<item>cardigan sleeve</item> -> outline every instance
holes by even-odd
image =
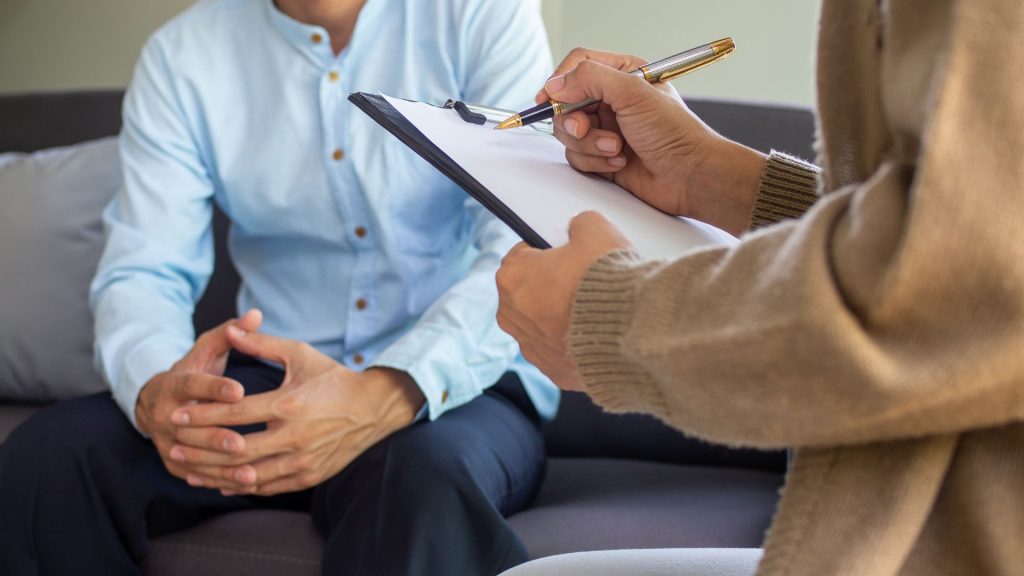
[[[766,161],[752,215],[751,229],[756,229],[779,222],[786,219],[799,218],[818,200],[820,168],[799,159],[773,150]]]
[[[948,65],[933,86],[923,132],[927,139],[914,158],[882,160],[869,178],[821,196],[803,216],[747,233],[736,246],[695,251],[673,262],[642,262],[631,252],[612,253],[593,265],[576,290],[570,328],[570,348],[586,387],[596,401],[612,411],[646,411],[691,434],[718,442],[764,448],[850,445],[995,427],[1024,419],[1024,194],[1024,76],[1024,47],[1007,48],[983,26],[987,11],[965,4],[959,25],[971,31],[953,37]],[[776,161],[767,170],[754,220],[761,222],[798,214],[803,206],[776,190],[802,189],[795,174],[809,174]],[[984,56],[995,52],[1005,54],[997,64]]]

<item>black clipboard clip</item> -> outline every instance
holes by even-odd
[[[515,112],[493,107],[467,103],[459,100],[450,99],[441,107],[456,111],[464,121],[477,125],[496,124],[515,114]],[[553,134],[553,124],[551,119],[530,124],[525,128],[531,128],[535,131],[545,134]]]

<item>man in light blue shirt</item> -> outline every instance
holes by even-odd
[[[125,186],[105,213],[109,240],[92,287],[97,361],[126,420],[118,417],[108,395],[72,401],[43,412],[12,437],[12,445],[36,446],[43,430],[59,429],[74,441],[56,442],[39,466],[25,465],[18,482],[46,482],[67,456],[99,449],[111,455],[86,465],[84,486],[63,490],[60,519],[25,508],[36,536],[10,565],[45,573],[87,565],[113,573],[136,573],[149,533],[172,531],[210,514],[267,505],[273,495],[297,493],[327,540],[323,571],[334,574],[494,574],[527,559],[522,545],[501,517],[525,506],[543,475],[543,450],[537,422],[555,412],[558,391],[521,357],[513,340],[497,328],[494,271],[516,239],[510,230],[347,102],[349,92],[379,92],[435,103],[453,97],[516,110],[529,102],[551,68],[536,0],[202,0],[158,31],[145,46],[125,101],[121,146]],[[229,249],[242,280],[237,307],[250,312],[196,339],[190,316],[214,269],[211,223],[214,202],[230,217]],[[39,540],[51,521],[77,527],[74,537],[50,543]],[[62,559],[42,559],[32,549],[63,549]]]

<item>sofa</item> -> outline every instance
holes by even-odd
[[[758,547],[770,522],[787,465],[785,453],[730,449],[689,438],[646,416],[605,414],[584,396],[565,393],[558,416],[544,430],[548,455],[546,479],[531,506],[508,519],[533,557],[578,551],[626,548],[693,547]],[[209,520],[186,530],[154,538],[144,562],[146,575],[318,574],[322,542],[306,513],[266,510],[233,513]],[[23,94],[0,96],[0,152],[27,152],[70,145],[118,133],[122,92],[110,91]],[[761,150],[777,149],[812,158],[813,118],[808,110],[768,104],[693,100],[689,106],[719,133]],[[193,317],[199,332],[233,315],[238,278],[226,251],[225,234],[229,224],[220,212],[215,213],[216,271]],[[0,441],[45,404],[0,397]],[[4,284],[18,282],[21,275],[15,264],[0,270],[0,297]],[[84,300],[86,282],[80,280],[69,287]],[[0,253],[26,248],[9,241],[0,245]],[[52,268],[53,283],[62,283],[61,268]],[[21,303],[0,298],[0,307],[18,307]],[[47,351],[60,359],[62,349]],[[0,367],[10,360],[0,356]]]

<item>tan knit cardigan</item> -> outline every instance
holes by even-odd
[[[755,225],[786,219],[746,234],[735,248],[703,250],[673,262],[643,262],[632,254],[614,254],[593,265],[575,295],[570,342],[590,394],[610,411],[646,411],[691,434],[727,444],[769,448],[796,447],[797,454],[765,545],[761,575],[1024,574],[1024,362],[1024,0],[827,0],[823,6],[818,63],[821,179],[811,167],[774,153],[769,161],[754,216]]]

